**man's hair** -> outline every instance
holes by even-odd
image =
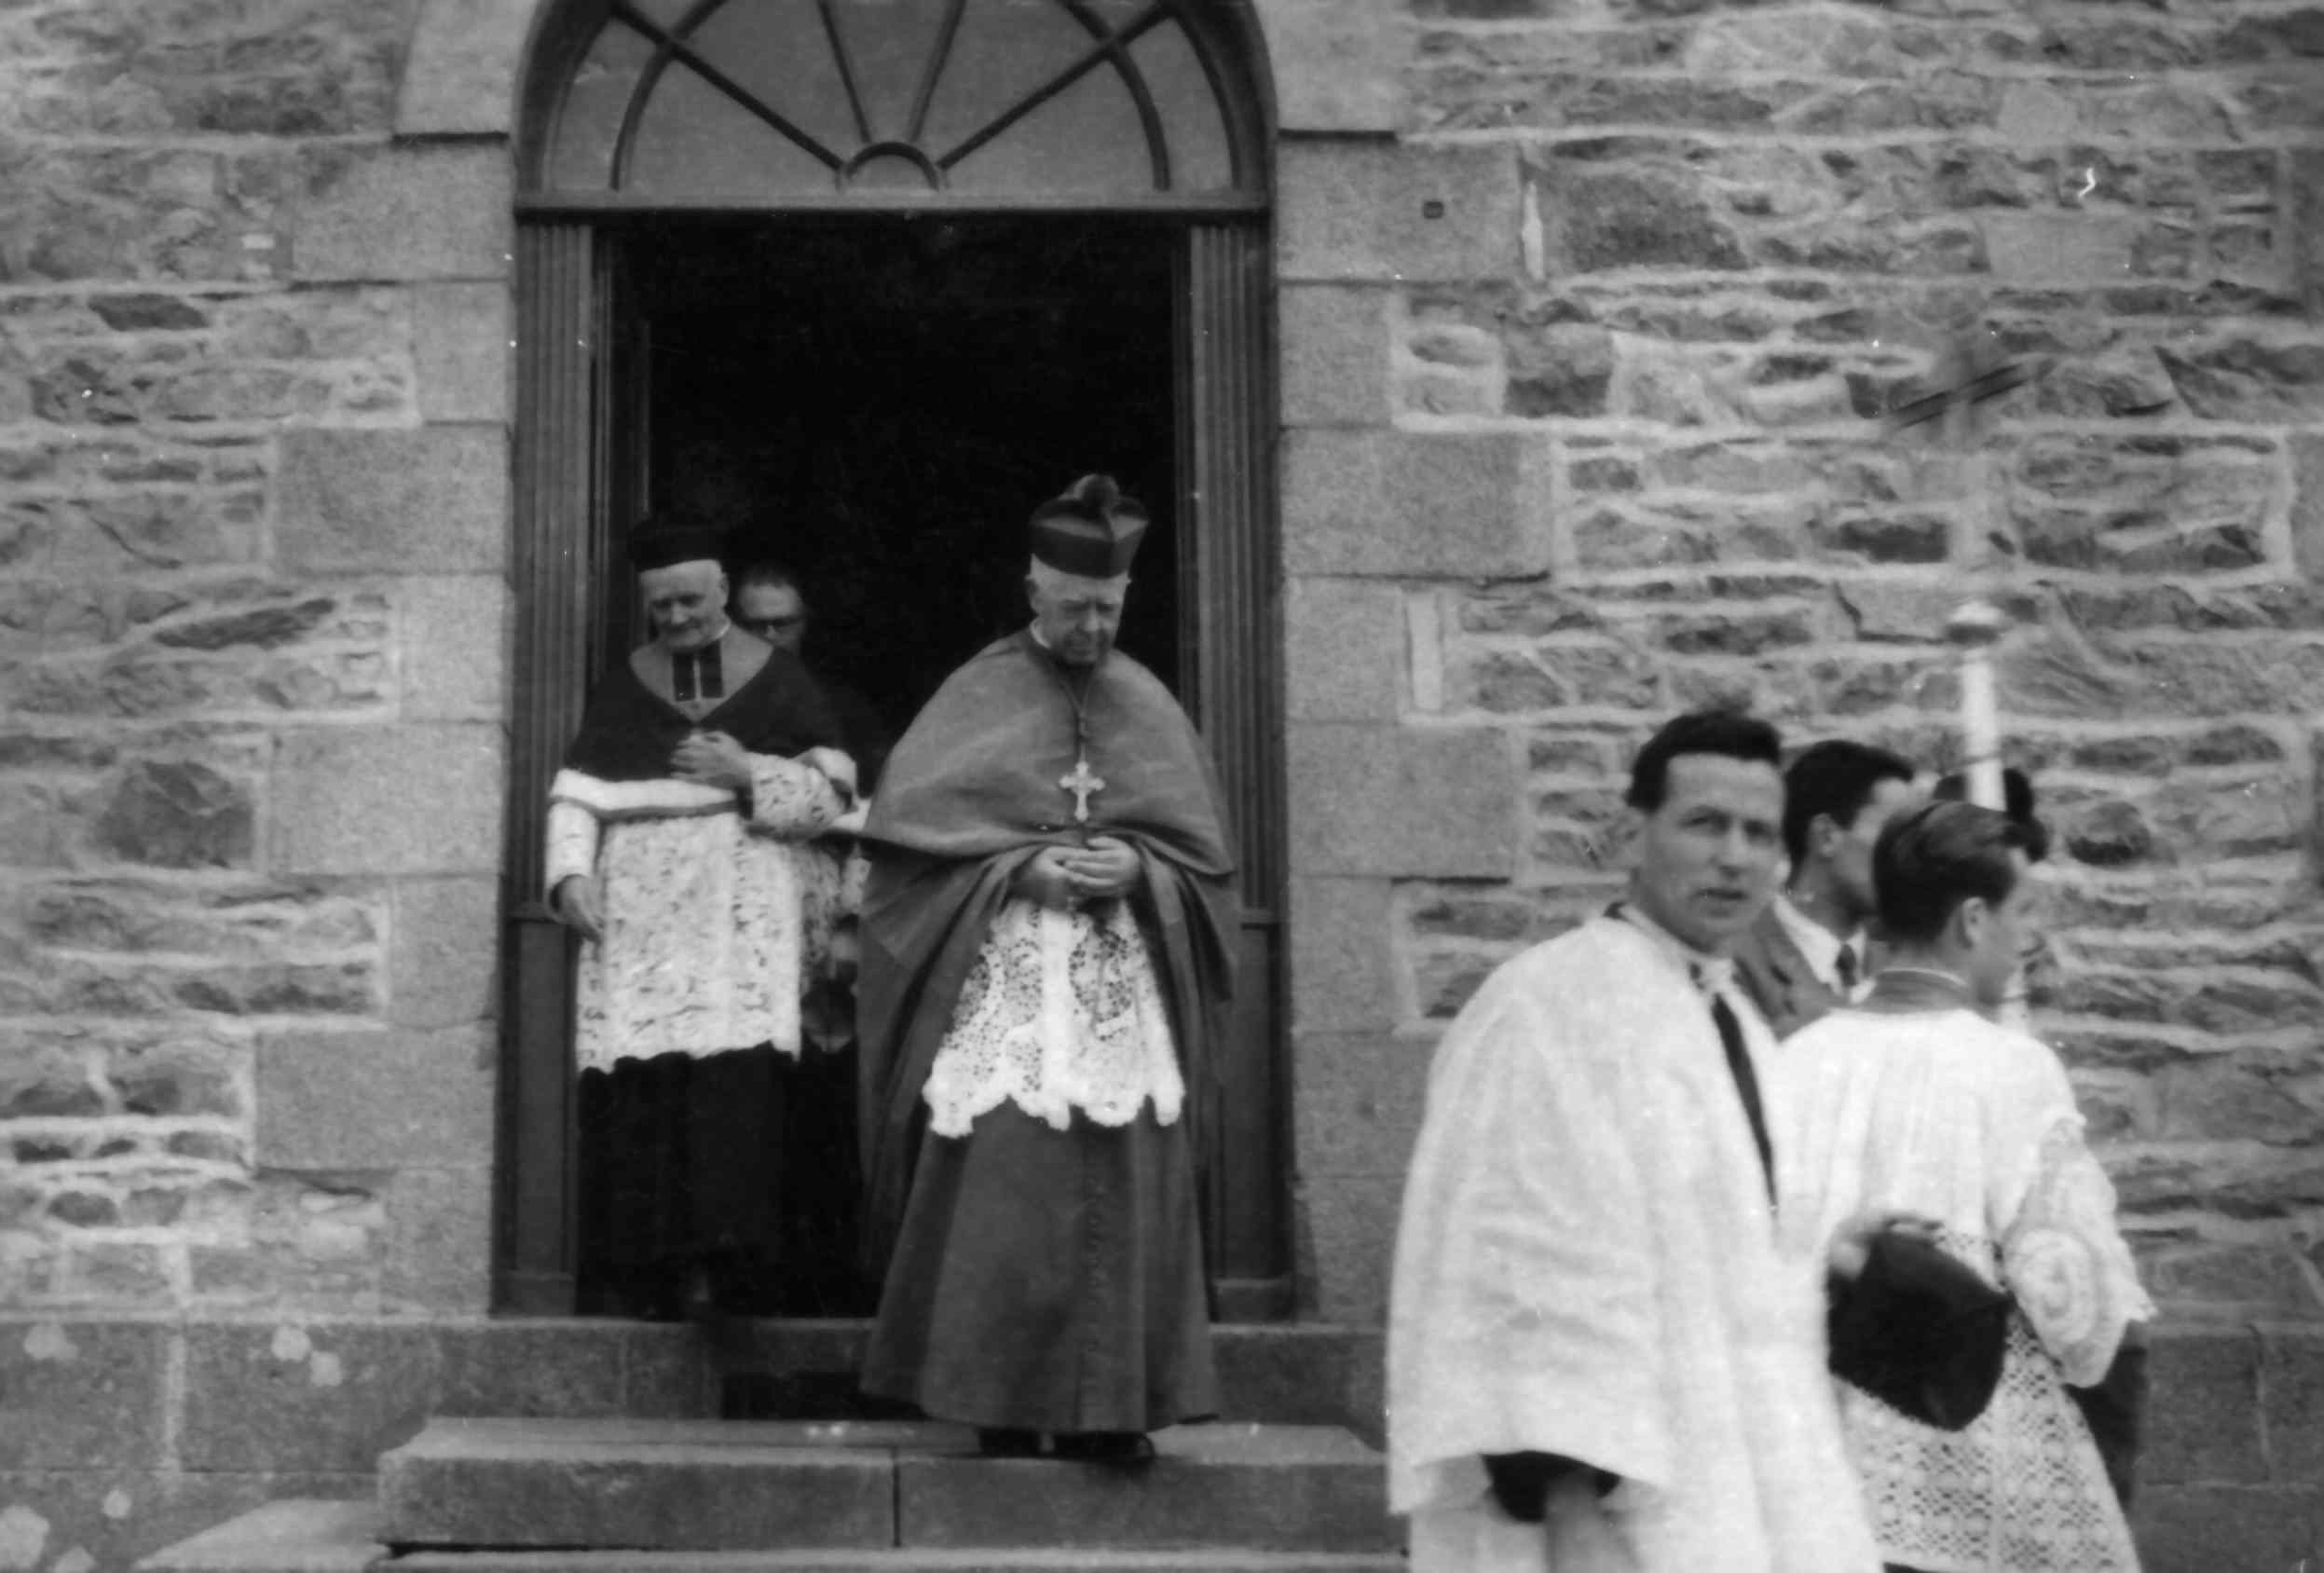
[[[2029,861],[2036,864],[2045,859],[2050,844],[2049,828],[2035,814],[2036,796],[2029,776],[2013,765],[2003,771],[2004,811],[2009,817],[2026,829],[2029,839],[2026,849]],[[1968,798],[1968,778],[1965,772],[1954,772],[1938,780],[1931,795],[1937,800],[1966,801]]]
[[[744,589],[761,585],[790,589],[804,598],[804,589],[797,574],[785,564],[770,560],[760,560],[748,564],[732,576],[731,590],[738,595]]]
[[[1631,807],[1650,814],[1661,807],[1667,795],[1669,767],[1673,759],[1687,754],[1710,754],[1768,764],[1772,769],[1781,770],[1782,749],[1779,732],[1770,722],[1733,708],[1714,708],[1686,713],[1669,721],[1650,737],[1635,756],[1625,800]]]
[[[1795,870],[1806,860],[1810,828],[1817,815],[1827,815],[1842,829],[1852,826],[1882,781],[1910,782],[1917,772],[1911,762],[1891,750],[1844,739],[1820,741],[1798,753],[1785,772],[1785,803],[1782,828],[1785,849]]]
[[[1923,944],[1936,939],[1962,902],[1975,896],[1996,906],[2008,898],[2018,879],[2012,852],[2030,854],[2028,826],[2003,813],[1963,802],[1941,800],[1921,804],[1890,820],[1875,842],[1872,863],[1878,911],[1884,932],[1892,940]]]

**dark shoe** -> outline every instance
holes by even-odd
[[[977,1432],[980,1455],[990,1457],[1032,1457],[1040,1455],[1040,1435],[1037,1430],[1015,1428],[978,1428]]]
[[[1128,1430],[1059,1434],[1055,1440],[1055,1453],[1060,1458],[1117,1467],[1152,1463],[1156,1455],[1151,1438],[1141,1433]]]

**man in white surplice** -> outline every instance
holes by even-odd
[[[1893,820],[1875,844],[1874,869],[1889,956],[1865,1002],[1827,1016],[1788,1041],[1768,1084],[1770,1119],[1786,1162],[1783,1194],[1785,1235],[1811,1262],[1844,1220],[1886,1212],[1927,1221],[1938,1249],[2012,1297],[1998,1385],[1984,1410],[1961,1429],[1939,1429],[1852,1386],[1840,1389],[1845,1432],[1884,1556],[1904,1573],[2136,1573],[2139,1560],[2102,1453],[2071,1388],[2100,1388],[2153,1308],[2115,1221],[2113,1187],[2083,1138],[2084,1121],[2059,1058],[2034,1037],[1989,1019],[2006,997],[2013,973],[2035,939],[2034,823],[1966,803],[1939,801]],[[1866,1293],[1880,1293],[1877,1271],[1862,1279]]]
[[[1674,719],[1640,750],[1627,794],[1637,860],[1626,901],[1500,966],[1450,1027],[1435,1056],[1398,1240],[1388,1331],[1390,1506],[1409,1515],[1415,1573],[1480,1569],[1663,1573],[1876,1573],[1880,1564],[1849,1471],[1824,1360],[1822,1277],[1781,1254],[1772,1211],[1773,1169],[1756,1086],[1774,1039],[1733,982],[1728,949],[1769,901],[1781,855],[1780,739],[1763,720],[1707,711]]]
[[[716,533],[696,524],[663,522],[635,531],[629,550],[654,636],[598,682],[552,790],[544,886],[553,912],[582,935],[574,1003],[583,1290],[595,1309],[664,1316],[771,1308],[781,1283],[782,1167],[777,1134],[790,1071],[801,1050],[800,995],[826,946],[838,889],[838,861],[811,843],[849,808],[854,776],[827,704],[797,659],[730,623]]]

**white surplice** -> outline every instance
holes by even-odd
[[[575,995],[575,1060],[581,1069],[610,1070],[618,1060],[677,1053],[699,1058],[767,1043],[790,1055],[801,1048],[800,996],[828,945],[839,893],[839,858],[813,841],[844,812],[852,770],[839,782],[807,760],[751,755],[748,802],[732,790],[674,779],[610,783],[567,768],[552,784],[543,889],[548,896],[568,876],[595,874],[601,881],[603,937],[581,946]]]
[[[1762,1078],[1776,1051],[1771,1034],[1726,977],[1728,963],[1697,955],[1635,917],[1605,916],[1501,965],[1451,1026],[1435,1055],[1398,1239],[1388,1334],[1390,1505],[1411,1516],[1415,1573],[1501,1569],[1576,1573],[1878,1573],[1878,1559],[1846,1460],[1825,1360],[1820,1277],[1782,1254],[1763,1169],[1704,992],[1716,988],[1736,1011]],[[1546,1525],[1515,1525],[1490,1499],[1480,1455],[1521,1451],[1558,1453],[1621,1477],[1602,1501],[1581,1476],[1557,1489]]]
[[[1853,1388],[1841,1387],[1844,1426],[1882,1552],[1890,1560],[1934,1573],[2123,1573],[2138,1566],[2132,1541],[2094,1443],[2062,1383],[2088,1385],[2104,1377],[2128,1324],[2153,1315],[2115,1222],[2112,1186],[2082,1139],[2082,1124],[2063,1066],[2043,1043],[1962,1007],[1898,1012],[1837,1011],[1789,1038],[1767,1088],[1770,1121],[1781,1153],[1786,1238],[1800,1257],[1819,1259],[1836,1228],[1864,1207],[1893,1209],[1934,1220],[1947,1252],[2008,1289],[2016,1302],[2000,1387],[1985,1414],[1959,1433],[1921,1425]]]

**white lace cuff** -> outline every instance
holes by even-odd
[[[557,886],[567,877],[593,875],[595,870],[601,828],[596,816],[577,803],[560,800],[551,803],[547,822],[543,898],[553,898]]]
[[[839,787],[820,768],[801,760],[753,754],[748,756],[751,768],[751,824],[755,829],[786,841],[806,840],[823,832],[844,812],[846,804]]]
[[[2086,1387],[2104,1378],[2128,1323],[2151,1319],[2154,1309],[2138,1281],[2134,1261],[2116,1226],[2114,1188],[2070,1120],[2063,1120],[2044,1140],[2033,1182],[2003,1248],[2004,1274],[2030,1324],[2070,1384]]]

